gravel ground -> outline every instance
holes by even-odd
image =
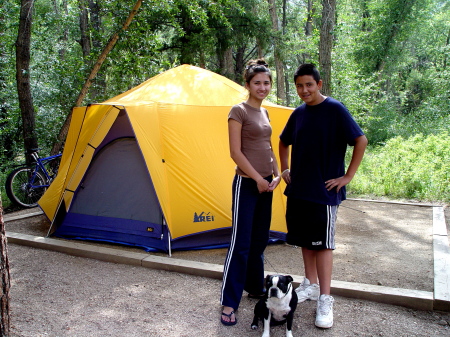
[[[221,282],[217,280],[106,262],[69,256],[64,254],[10,244],[9,249],[12,281],[11,290],[11,335],[20,337],[57,336],[101,337],[108,336],[184,336],[188,337],[231,336],[261,336],[261,330],[255,331],[250,329],[253,307],[256,301],[244,297],[237,315],[239,323],[233,327],[224,327],[219,321],[220,307],[218,301]],[[322,330],[314,327],[315,302],[306,302],[299,305],[295,315],[294,336],[450,336],[450,313],[420,311],[366,301],[336,297],[334,314],[335,324],[330,330]],[[285,336],[284,327],[272,328],[272,336],[277,337]]]
[[[219,299],[221,282],[217,280],[75,257],[59,253],[10,244],[8,250],[11,272],[11,336],[176,336],[197,337],[199,333],[203,336],[260,336],[263,330],[251,331],[250,326],[255,301],[244,297],[237,315],[239,323],[233,327],[224,327],[219,323],[220,310]],[[432,283],[431,208],[361,202],[347,202],[339,211],[339,222],[333,279],[347,281],[432,291]],[[306,302],[299,305],[295,315],[294,336],[450,336],[450,313],[422,311],[335,296],[334,327],[325,331],[314,326],[315,302]],[[271,245],[266,252],[267,269],[285,273],[301,274],[300,250],[284,245]],[[43,216],[6,222],[6,230],[34,235],[45,235],[48,223]],[[223,263],[225,250],[174,252],[173,257],[214,263]],[[285,336],[284,327],[272,328],[272,336]],[[449,212],[446,208],[447,224]]]

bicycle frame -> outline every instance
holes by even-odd
[[[30,154],[34,161],[35,161],[34,165],[35,165],[32,175],[29,180],[29,187],[33,188],[48,187],[50,184],[53,178],[54,177],[50,176],[45,166],[47,164],[56,158],[63,156],[60,154],[42,158],[39,157],[37,152],[34,152]],[[36,175],[38,171],[42,172],[45,176],[46,180],[46,184],[44,185],[33,185],[31,182],[35,181]]]

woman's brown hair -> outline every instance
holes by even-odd
[[[255,75],[259,73],[266,73],[269,77],[271,84],[272,82],[272,75],[267,63],[264,59],[258,59],[256,60],[251,60],[248,62],[243,75],[244,80],[246,83],[250,83],[250,82]]]

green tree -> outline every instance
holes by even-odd
[[[120,30],[136,0],[53,0],[34,2],[32,40],[30,60],[30,85],[36,120],[36,136],[43,152],[49,152],[68,113],[74,104],[92,68],[111,36],[118,32],[120,37],[99,70],[82,103],[100,102],[120,93],[169,68],[188,62],[222,74],[241,84],[244,66],[250,58],[265,57],[277,77],[283,71],[286,94],[285,104],[295,106],[301,103],[292,84],[292,75],[300,63],[312,62],[320,66],[321,73],[326,76],[325,68],[320,57],[320,29],[322,25],[322,0],[279,0],[275,1],[278,28],[274,30],[274,23],[270,18],[269,1],[235,0],[205,1],[201,0],[145,1],[127,31]],[[333,30],[325,29],[332,43],[330,58],[333,96],[343,101],[362,125],[372,143],[380,144],[397,135],[407,136],[420,132],[427,134],[447,130],[449,126],[449,104],[450,80],[449,71],[450,13],[449,2],[441,0],[387,1],[357,0],[336,3],[336,17]],[[23,130],[16,88],[14,84],[15,68],[14,44],[17,37],[20,7],[16,1],[5,0],[0,7],[0,129],[1,166],[11,165],[13,160],[23,160]],[[283,70],[276,70],[277,60],[282,60]],[[270,100],[277,101],[276,90],[272,90]]]
[[[35,127],[35,113],[31,91],[30,74],[30,53],[31,35],[33,12],[33,0],[22,0],[21,4],[19,24],[17,39],[15,44],[16,48],[16,75],[17,89],[22,119],[24,146],[25,150],[29,151],[38,147],[37,137]]]
[[[272,22],[273,38],[273,56],[275,65],[276,75],[276,89],[277,103],[281,104],[285,104],[286,98],[285,86],[284,67],[280,43],[281,37],[283,34],[283,27],[279,27],[278,11],[277,6],[275,0],[268,0],[269,4],[269,11],[271,18]]]
[[[355,59],[359,61],[362,69],[369,73],[383,71],[386,67],[386,71],[390,71],[390,67],[394,65],[401,55],[403,48],[403,44],[414,31],[413,27],[423,18],[423,11],[427,5],[428,0],[388,0],[386,1],[361,1],[361,33],[358,39],[360,48],[355,48]],[[393,60],[394,62],[387,61]]]
[[[113,49],[115,44],[119,38],[119,34],[115,32],[106,45],[102,52],[99,56],[97,61],[92,69],[75,102],[75,107],[81,106],[82,103],[94,79],[99,71],[101,66],[111,50]],[[71,110],[67,115],[58,135],[57,139],[52,148],[51,154],[55,154],[59,153],[62,147],[68,132],[70,124],[71,118]],[[122,26],[122,30],[125,31],[127,30],[131,22],[141,6],[142,0],[138,0],[135,4],[127,18]]]
[[[332,74],[331,76],[332,59],[333,39],[334,29],[336,18],[336,0],[322,0],[322,14],[320,32],[319,55],[319,60],[321,75],[323,79],[322,92],[325,95],[331,95],[332,91],[331,86],[331,82]]]
[[[0,170],[6,163],[10,161],[16,156],[17,144],[23,147],[22,129],[18,106],[17,87],[15,81],[15,73],[14,54],[15,52],[14,43],[17,38],[17,24],[19,15],[20,7],[15,1],[4,1],[0,7],[0,152]]]
[[[389,138],[399,135],[407,137],[413,134],[421,132],[425,134],[438,132],[449,128],[448,117],[448,81],[441,76],[447,72],[443,67],[445,57],[441,53],[445,49],[448,29],[449,15],[448,4],[441,1],[390,1],[384,2],[366,0],[358,2],[342,4],[338,9],[337,43],[334,51],[336,65],[333,80],[336,96],[341,99],[360,120],[368,134],[369,142],[382,144]]]

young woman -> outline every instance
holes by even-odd
[[[271,138],[272,130],[267,110],[261,107],[262,102],[269,94],[272,84],[272,75],[265,61],[261,59],[249,62],[244,73],[245,87],[250,91],[247,101],[233,106],[228,117],[229,140],[231,157],[237,165],[232,190],[232,236],[224,266],[221,302],[223,309],[221,316],[221,322],[225,325],[234,325],[238,322],[235,313],[239,305],[244,290],[248,292],[250,297],[261,297],[264,293],[264,258],[263,254],[268,242],[271,217],[273,191],[280,182],[280,177],[277,162],[271,146]]]

